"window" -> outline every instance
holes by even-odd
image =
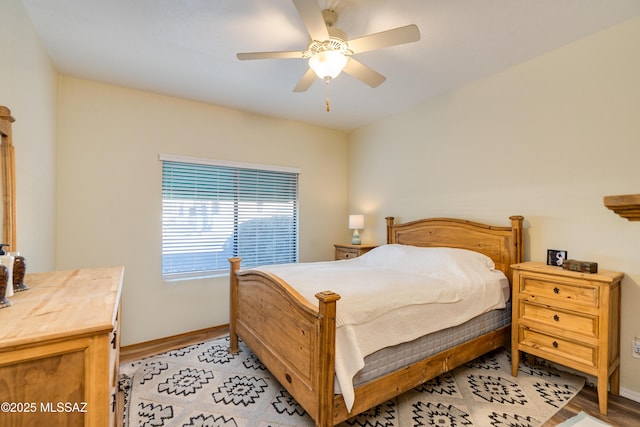
[[[237,256],[243,258],[242,267],[253,267],[261,265],[297,262],[298,256],[298,180],[299,170],[295,169],[212,161],[161,155],[162,167],[162,275],[164,279],[211,276],[228,272],[228,258]]]

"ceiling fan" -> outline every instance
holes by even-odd
[[[333,25],[337,20],[337,15],[335,11],[327,9],[321,10],[317,0],[292,0],[310,36],[311,40],[304,51],[289,51],[255,52],[238,53],[237,58],[241,60],[268,59],[308,59],[310,67],[294,88],[294,92],[306,91],[317,77],[328,83],[343,71],[360,80],[374,89],[385,81],[386,77],[354,59],[351,55],[378,49],[418,41],[421,33],[416,25],[409,25],[388,30],[349,40],[344,32]],[[329,105],[327,100],[327,111],[329,111]]]

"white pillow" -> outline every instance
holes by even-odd
[[[380,246],[355,259],[365,265],[397,269],[423,275],[435,275],[448,274],[468,276],[470,274],[487,272],[495,269],[495,265],[492,259],[482,253],[464,249],[444,247],[420,247],[396,244],[389,244]]]

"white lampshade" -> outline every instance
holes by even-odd
[[[310,67],[316,74],[320,78],[324,80],[329,80],[338,76],[345,66],[348,60],[348,58],[343,54],[334,50],[323,50],[310,57],[308,62]]]
[[[364,219],[363,215],[359,214],[355,215],[350,215],[349,218],[349,229],[363,229],[364,227]]]

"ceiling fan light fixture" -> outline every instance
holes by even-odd
[[[338,76],[347,64],[349,58],[339,51],[328,49],[330,50],[322,50],[314,54],[310,57],[308,62],[310,67],[318,77],[326,81],[330,80]]]

